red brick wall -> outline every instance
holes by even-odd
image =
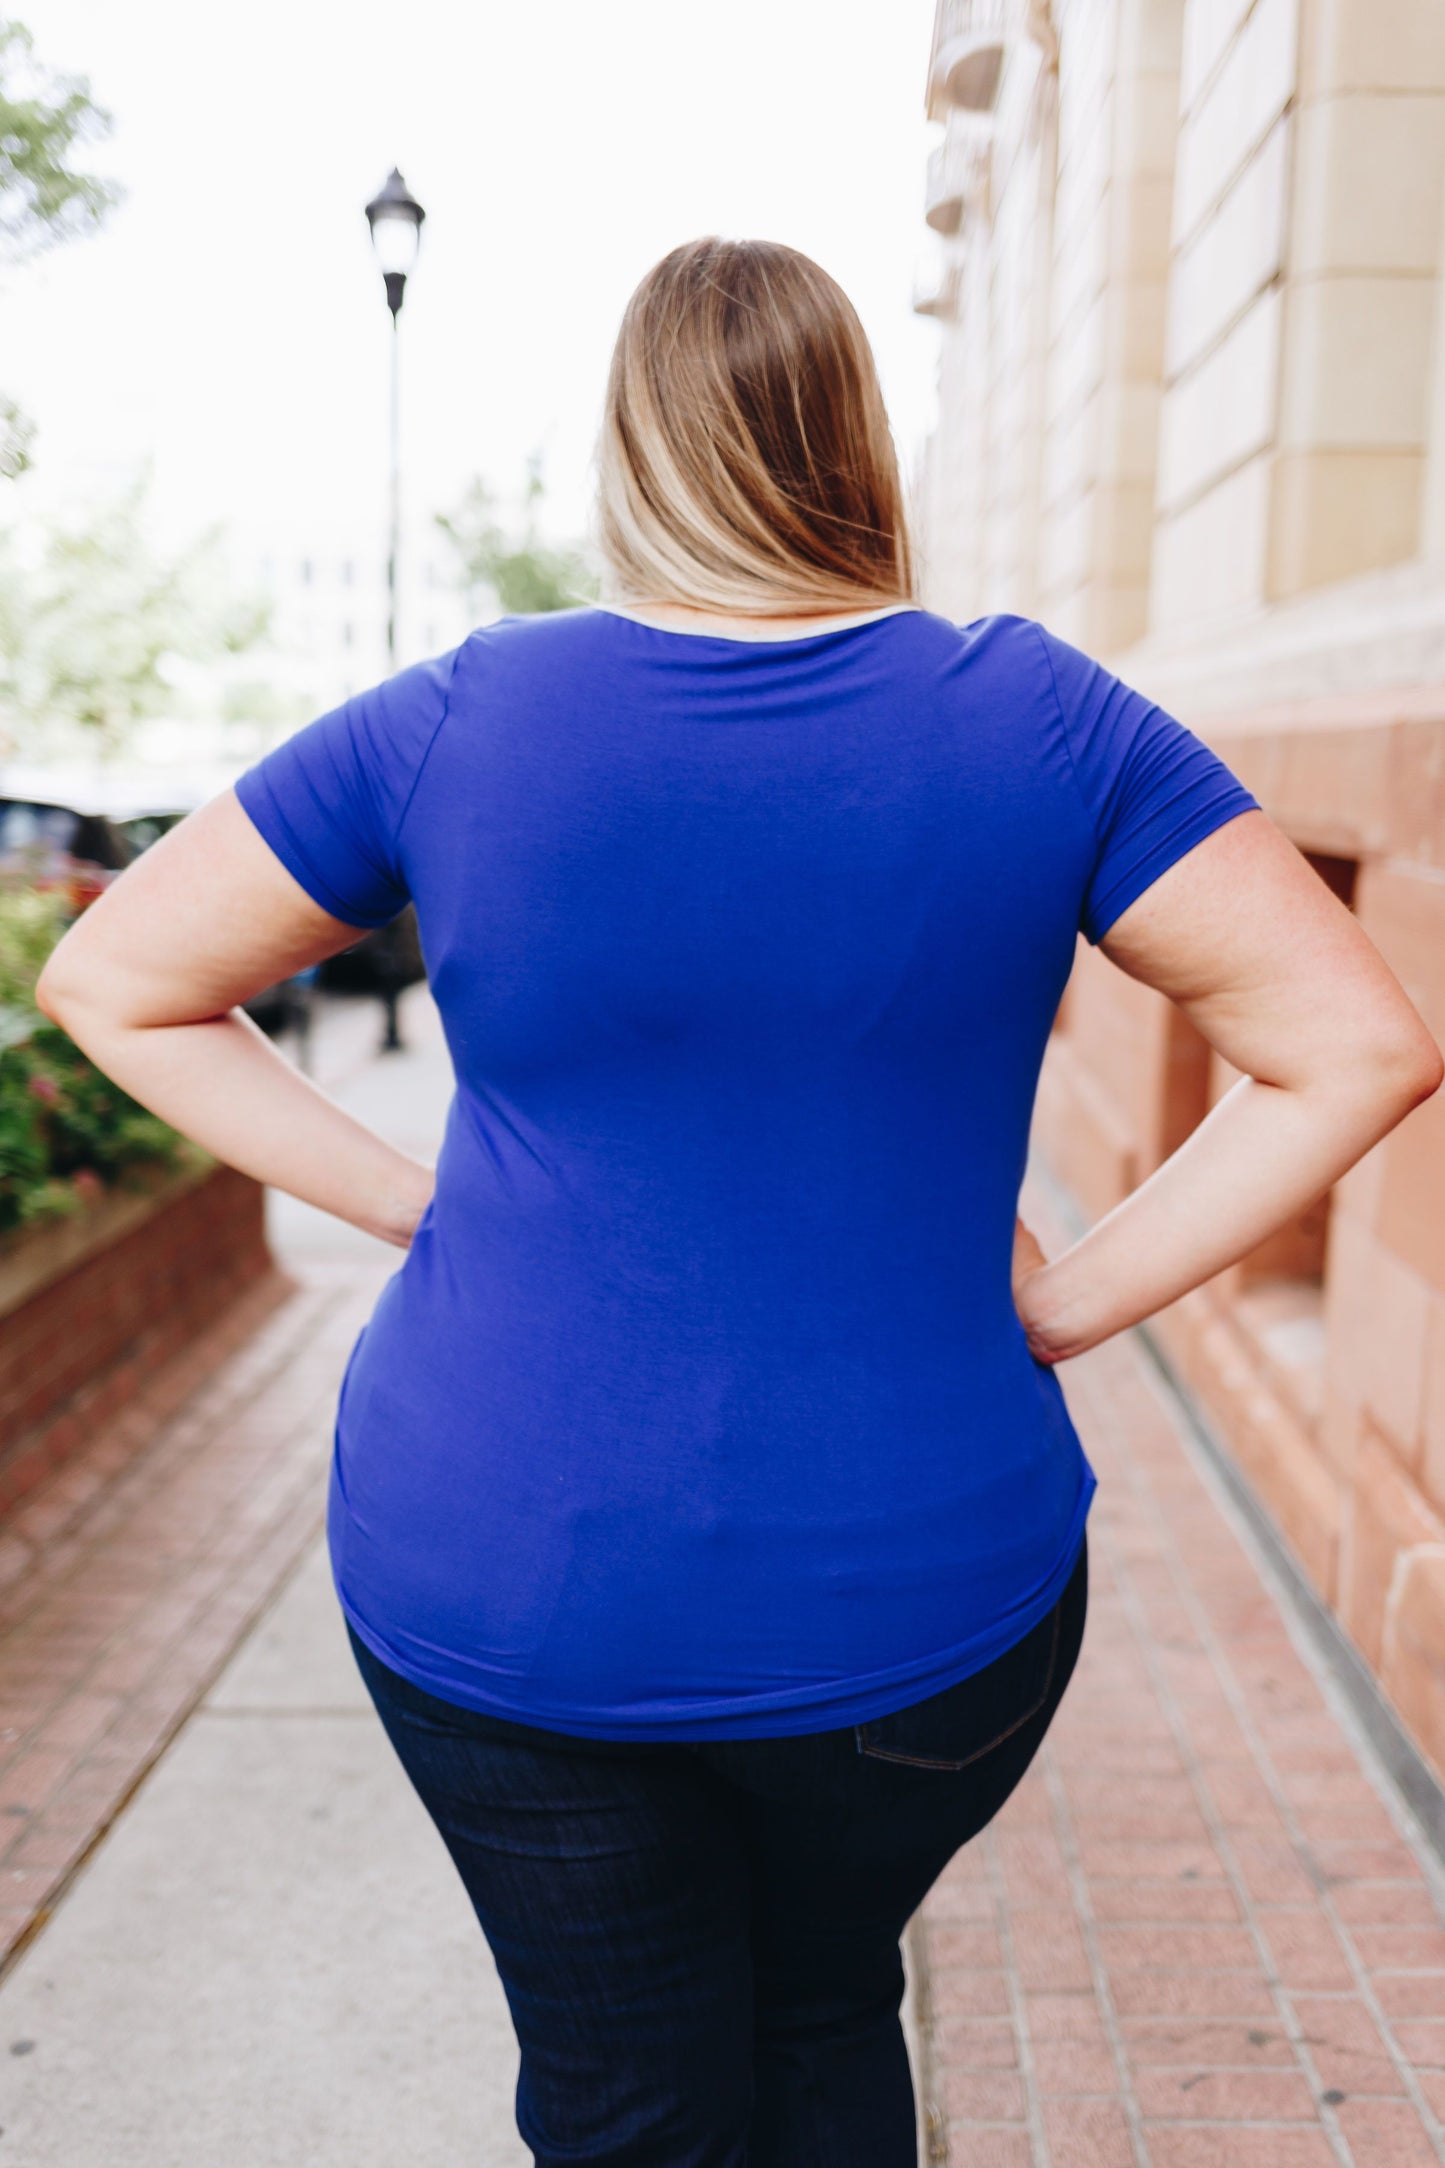
[[[1162,1313],[1154,1326],[1322,1596],[1333,1608],[1424,1751],[1445,1777],[1445,1092],[1417,1110],[1288,1235]],[[1353,907],[1439,1038],[1445,1041],[1445,687],[1316,703],[1199,725],[1301,849],[1330,857],[1323,870],[1336,886],[1354,861]],[[1091,1214],[1106,1210],[1180,1142],[1227,1080],[1178,1014],[1083,945],[1041,1081],[1034,1136],[1045,1159]]]
[[[250,1284],[276,1270],[264,1237],[264,1188],[230,1168],[218,1166],[198,1184],[159,1204],[151,1215],[0,1319],[0,1514],[113,1418],[157,1370]]]

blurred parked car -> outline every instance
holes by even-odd
[[[214,776],[196,778],[169,803],[155,803],[153,782],[115,772],[103,785],[92,782],[84,799],[95,811],[63,799],[0,790],[0,869],[23,870],[40,881],[65,883],[77,912],[119,871],[221,785]],[[409,906],[389,925],[359,933],[356,942],[312,969],[271,985],[243,1004],[247,1012],[267,1033],[295,1030],[305,1062],[313,987],[375,993],[384,1004],[383,1048],[398,1048],[397,1007],[402,990],[426,976],[414,908]]]
[[[382,1047],[389,1050],[401,1046],[397,1018],[400,992],[426,976],[415,909],[409,904],[397,917],[384,926],[370,930],[357,943],[324,960],[319,968],[321,983],[330,988],[375,991],[381,998],[386,1012]]]
[[[115,816],[35,799],[0,796],[0,874],[19,875],[39,885],[66,889],[71,910],[78,914],[122,869],[184,815],[184,808]],[[286,978],[262,990],[243,1006],[267,1034],[293,1027],[304,1048],[309,1032],[311,989],[314,971]]]

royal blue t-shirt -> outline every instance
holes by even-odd
[[[239,778],[240,802],[282,862],[318,904],[359,928],[383,924],[411,899],[457,1078],[430,1205],[352,1350],[341,1389],[328,1517],[340,1600],[361,1639],[394,1670],[451,1702],[568,1733],[635,1739],[768,1736],[863,1722],[943,1689],[996,1658],[1054,1605],[1076,1560],[1094,1483],[1055,1372],[1031,1357],[1011,1297],[1011,1248],[1038,1070],[1081,933],[1091,943],[1174,860],[1257,800],[1191,731],[1029,619],[995,616],[963,627],[918,609],[788,639],[701,636],[589,608],[494,624],[305,727]]]

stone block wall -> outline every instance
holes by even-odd
[[[939,0],[927,108],[982,176],[948,228],[937,420],[921,488],[928,602],[961,621],[1021,609],[1103,659],[1217,745],[1388,957],[1439,1038],[1445,1022],[1445,5],[1426,0]],[[1437,1095],[1290,1228],[1160,1317],[1157,1329],[1304,1567],[1445,1779],[1445,1095]],[[1233,1077],[1181,1016],[1082,943],[1040,1080],[1035,1133],[1043,1155],[1088,1211],[1106,1211],[1186,1138]],[[942,48],[971,37],[991,54],[966,77],[990,96],[961,112]]]
[[[1418,1109],[1291,1228],[1154,1320],[1160,1341],[1212,1417],[1322,1599],[1331,1607],[1445,1780],[1445,1094]],[[1445,1041],[1445,688],[1322,699],[1215,719],[1202,730],[1358,915],[1438,1037]],[[1186,1136],[1230,1078],[1178,1012],[1084,945],[1046,1058],[1034,1130],[1042,1155],[1092,1214],[1108,1209]]]
[[[963,617],[1001,608],[1037,610],[1062,634],[1099,653],[1121,653],[1143,638],[1182,635],[1414,555],[1427,529],[1445,550],[1444,414],[1440,265],[1445,236],[1445,10],[1434,0],[1038,0],[1014,9],[991,111],[958,114],[933,94],[932,113],[986,158],[991,178],[948,241],[954,300],[943,321],[939,418],[924,491],[931,595]]]

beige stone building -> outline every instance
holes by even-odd
[[[943,129],[925,183],[938,258],[916,301],[941,323],[940,410],[923,477],[922,525],[930,601],[961,620],[1006,608],[1036,615],[1169,706],[1227,758],[1381,946],[1439,1037],[1445,1037],[1445,12],[1440,0],[940,0],[928,73],[928,113]],[[1158,1339],[1190,1382],[1286,1540],[1437,1770],[1445,1775],[1445,1095],[1436,1095],[1295,1226],[1158,1320]],[[1089,1212],[1107,1209],[1184,1138],[1231,1078],[1175,1011],[1082,944],[1041,1084],[1035,1136],[1044,1157]]]

